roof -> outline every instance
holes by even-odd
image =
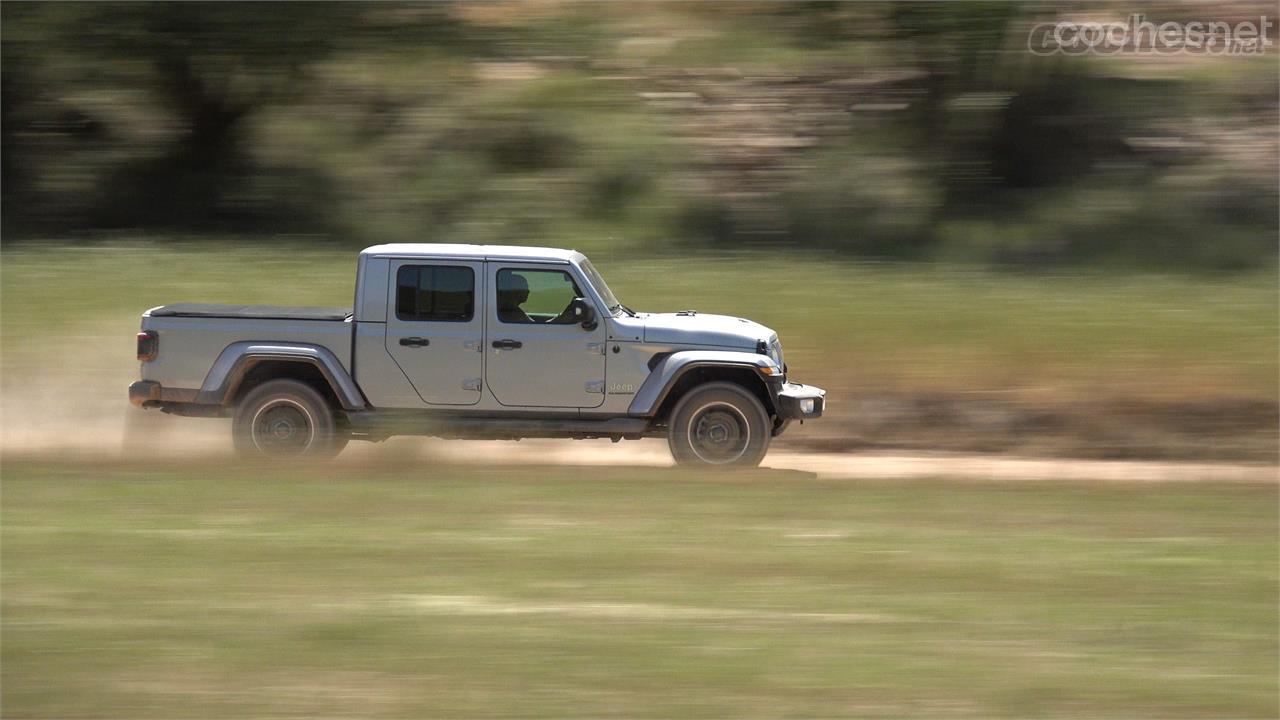
[[[397,243],[372,246],[363,250],[361,254],[365,256],[418,256],[485,259],[516,260],[530,260],[568,262],[583,257],[578,251],[555,248],[520,246],[461,244]]]

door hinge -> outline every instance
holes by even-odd
[[[462,388],[466,390],[480,391],[482,387],[482,382],[480,378],[469,378],[462,381]]]
[[[463,345],[465,349],[477,352],[483,352],[483,344],[480,339],[464,340]]]
[[[604,355],[606,351],[606,343],[592,342],[594,343],[587,343],[586,348],[590,354],[597,354]]]
[[[585,392],[603,394],[605,384],[603,380],[598,381],[589,381],[585,383]]]

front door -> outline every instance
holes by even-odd
[[[390,267],[390,300],[385,347],[425,403],[436,405],[475,405],[481,397],[483,370],[483,316],[477,309],[477,298],[483,297],[483,262],[393,260]]]
[[[588,330],[570,317],[569,306],[575,297],[585,297],[569,266],[561,265],[540,266],[490,261],[488,265],[488,322],[485,340],[486,376],[491,391],[501,405],[513,407],[591,408],[600,406],[604,401],[606,332],[604,320],[598,318],[595,328]]]

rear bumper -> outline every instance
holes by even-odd
[[[778,389],[775,398],[778,417],[781,421],[815,419],[821,417],[825,409],[825,401],[826,391],[820,388],[796,383],[783,383]]]
[[[153,381],[136,381],[129,386],[129,400],[134,406],[141,407],[145,407],[148,402],[158,402],[161,398],[161,387],[160,383]]]
[[[129,399],[132,404],[138,407],[144,408],[167,407],[171,405],[193,405],[198,403],[199,391],[194,389],[167,388],[155,381],[142,380],[133,382],[129,387]]]

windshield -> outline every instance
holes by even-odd
[[[611,313],[616,313],[620,307],[620,303],[609,288],[604,279],[589,260],[583,259],[580,264],[580,266],[590,283],[595,287]]]

